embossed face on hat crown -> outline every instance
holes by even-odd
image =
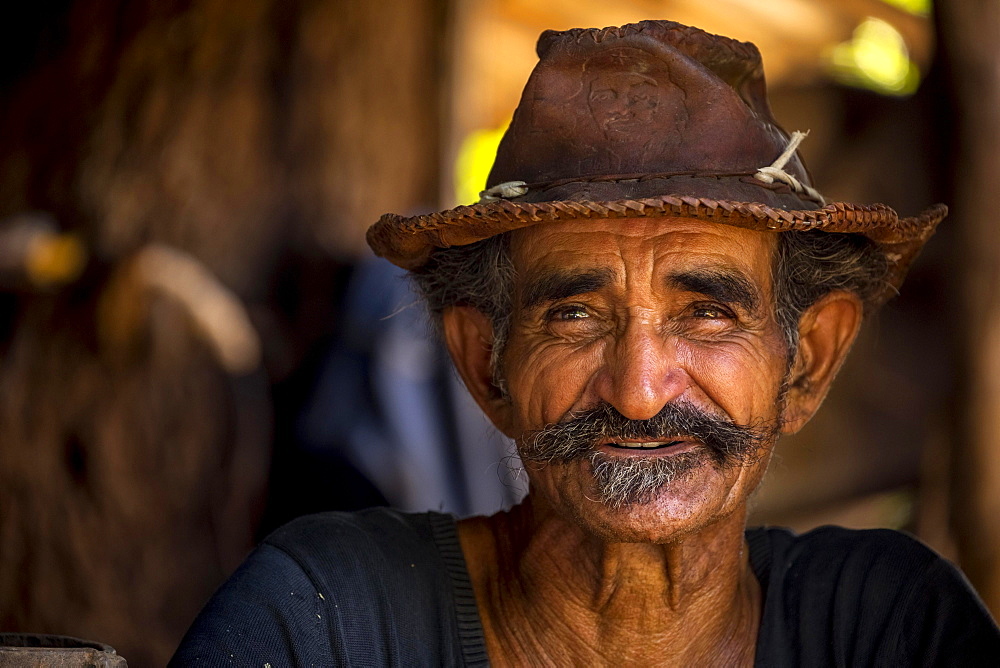
[[[597,41],[564,39],[545,51],[529,80],[511,125],[500,146],[487,186],[514,180],[542,183],[600,176],[686,172],[747,172],[770,163],[782,151],[787,138],[775,127],[765,109],[754,109],[730,83],[695,56],[708,56],[697,49],[688,54],[687,43],[657,39],[651,35],[632,35]]]
[[[590,82],[589,104],[596,123],[607,133],[632,131],[636,126],[652,122],[659,104],[660,94],[658,84],[654,79],[638,74],[626,72],[599,75]]]
[[[621,48],[587,59],[580,74],[581,88],[587,95],[587,103],[594,122],[607,138],[621,141],[621,134],[641,131],[642,127],[648,127],[656,118],[663,100],[667,93],[653,73],[664,65],[654,61],[647,52],[633,48]],[[673,105],[668,104],[665,111],[670,112]]]

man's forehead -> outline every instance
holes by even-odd
[[[747,274],[753,279],[769,282],[778,235],[687,218],[662,218],[658,219],[617,219],[581,220],[534,226],[513,232],[511,242],[512,259],[519,276],[526,278],[537,272],[553,269],[605,272],[613,277],[625,270],[653,270],[664,272],[672,268],[697,269],[727,268]]]
[[[758,314],[772,296],[771,281],[775,235],[687,219],[653,221],[637,220],[586,221],[589,225],[542,226],[513,235],[512,249],[517,281],[518,306],[522,309],[529,310],[570,297],[607,290],[627,294],[629,287],[699,294],[743,310],[749,314]]]

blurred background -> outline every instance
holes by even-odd
[[[400,271],[370,256],[363,231],[384,212],[412,214],[474,201],[534,60],[534,41],[543,29],[616,25],[647,18],[668,18],[757,43],[763,53],[773,109],[786,130],[812,130],[802,149],[820,188],[830,199],[888,203],[907,216],[938,200],[953,212],[919,259],[902,293],[870,321],[821,413],[801,434],[783,441],[753,510],[755,524],[890,526],[912,532],[961,565],[996,615],[1000,610],[1000,229],[1000,4],[990,0],[937,3],[926,0],[547,0],[178,0],[43,0],[21,7],[0,26],[0,565],[0,630],[70,634],[109,642],[135,666],[163,664],[208,596],[263,534],[301,513],[387,503],[412,510],[488,513],[510,505],[526,491],[511,448],[469,404]]]

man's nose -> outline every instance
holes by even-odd
[[[610,104],[609,109],[611,115],[615,117],[620,117],[627,116],[630,112],[630,106],[627,99],[620,97]]]
[[[664,335],[653,323],[632,321],[607,349],[603,366],[595,380],[595,389],[599,397],[613,406],[625,417],[638,420],[652,418],[668,403],[682,394],[687,386],[687,375],[678,360],[676,337]]]

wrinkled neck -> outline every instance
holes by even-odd
[[[530,498],[509,512],[466,521],[459,526],[492,659],[496,664],[504,657],[536,661],[557,650],[576,661],[592,664],[652,661],[662,665],[702,662],[730,665],[751,664],[760,614],[760,588],[750,568],[744,536],[745,512],[740,512],[668,544],[606,543],[563,518],[538,506]]]

